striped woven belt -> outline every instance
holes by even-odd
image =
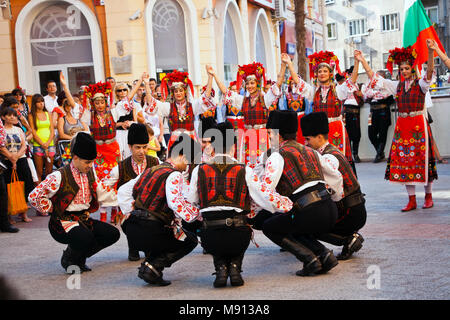
[[[414,117],[418,115],[425,115],[426,110],[421,110],[419,111],[415,111],[407,113],[407,112],[397,114],[402,118],[413,117]]]
[[[254,129],[256,130],[266,128],[266,124],[258,124],[256,125],[244,125],[245,129]]]
[[[342,121],[342,115],[338,117],[328,117],[328,122],[330,123],[336,121]]]
[[[103,140],[95,140],[95,141],[97,145],[109,144],[116,141],[116,138],[111,138],[113,139]]]

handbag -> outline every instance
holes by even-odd
[[[24,182],[19,180],[18,179],[16,169],[12,169],[11,182],[7,185],[8,201],[8,214],[11,215],[17,215],[15,214],[26,212],[28,208],[25,197],[24,186]]]

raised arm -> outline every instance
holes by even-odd
[[[62,86],[65,93],[67,99],[70,105],[74,108],[76,104],[67,85],[67,83],[64,76],[62,70],[60,73],[60,82]]]
[[[300,84],[300,79],[298,75],[293,66],[291,59],[288,54],[282,52],[281,57],[282,62],[280,72],[278,75],[277,80],[277,84],[280,88],[283,82],[286,68],[287,67],[290,73],[293,80],[296,84]]]
[[[131,100],[132,100],[134,96],[139,88],[141,84],[144,80],[144,78],[148,78],[148,76],[146,72],[144,72],[141,77],[132,88],[130,92],[129,91],[128,99]]]
[[[209,77],[211,75],[214,79],[219,88],[222,93],[223,94],[225,94],[227,92],[227,88],[223,83],[217,76],[216,72],[215,71],[212,67],[211,65],[207,65],[206,68]]]
[[[450,59],[445,53],[441,51],[435,40],[429,39],[427,39],[427,45],[429,49],[431,49],[437,53],[440,58],[447,67],[448,68],[450,68]]]
[[[359,67],[359,62],[356,58],[356,55],[361,54],[361,52],[357,50],[355,50],[354,53],[354,66],[351,78],[351,82],[352,80],[353,84],[356,84],[357,82]]]
[[[430,46],[434,45],[431,43],[435,41],[428,39],[427,40],[428,53],[427,70],[427,80],[431,82],[434,71],[434,49]],[[435,47],[438,47],[436,44]]]
[[[365,59],[361,51],[356,50],[355,53],[354,58],[355,56],[355,67],[353,72],[354,74],[356,67],[356,60],[360,62],[365,70],[370,80],[373,77],[374,73]],[[352,75],[352,80],[353,78],[353,74]]]

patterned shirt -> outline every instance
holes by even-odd
[[[0,148],[6,146],[6,134],[3,124],[2,120],[0,118]]]

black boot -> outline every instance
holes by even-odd
[[[61,265],[66,271],[67,273],[69,267],[74,265],[79,267],[81,273],[85,271],[90,271],[89,267],[84,268],[85,264],[85,260],[86,258],[81,253],[77,251],[72,249],[70,245],[69,245],[66,250],[63,251],[63,254],[61,258]],[[83,260],[84,258],[84,264],[83,262],[82,264]]]
[[[226,260],[213,256],[214,264],[216,272],[212,274],[217,276],[213,284],[213,286],[217,288],[226,286],[229,273],[229,272]]]
[[[311,235],[302,235],[300,236],[296,236],[296,239],[305,246],[311,249],[313,252],[319,259],[322,265],[321,270],[317,271],[316,274],[323,274],[327,272],[336,266],[338,262],[332,251],[328,249],[314,237]],[[342,237],[345,242],[346,238]]]
[[[318,274],[322,274],[326,273],[333,268],[338,265],[338,261],[331,250],[326,249],[319,257],[320,260],[322,265],[322,269],[321,270],[316,273]]]
[[[352,145],[352,150],[353,158],[355,163],[360,163],[361,161],[358,155],[359,151],[359,142],[353,142]]]
[[[347,241],[342,250],[342,251],[337,257],[338,260],[346,260],[350,258],[354,252],[355,252],[359,251],[362,247],[362,243],[364,242],[364,238],[358,233],[354,233],[353,235],[347,238]]]
[[[304,263],[303,269],[296,272],[296,275],[301,276],[307,276],[312,274],[318,271],[322,268],[320,261],[316,255],[308,248],[294,239],[290,235],[281,240],[281,246],[288,251],[296,256],[298,260]]]
[[[138,277],[150,284],[154,284],[158,286],[166,286],[171,284],[171,282],[163,279],[163,274],[162,272],[163,268],[155,266],[151,264],[146,261],[144,261],[138,269]]]
[[[377,149],[377,153],[375,158],[373,162],[376,163],[383,161],[385,158],[384,147],[385,149],[385,143],[380,143]]]
[[[140,258],[139,251],[135,249],[129,248],[128,259],[130,261],[136,261],[140,260]]]
[[[83,272],[92,271],[92,269],[86,265],[86,259],[88,258],[84,257],[81,257],[79,261],[78,266],[79,266],[81,271]]]
[[[242,270],[241,269],[243,256],[240,256],[232,259],[229,265],[229,269],[230,283],[233,286],[241,286],[245,283],[241,275]]]

